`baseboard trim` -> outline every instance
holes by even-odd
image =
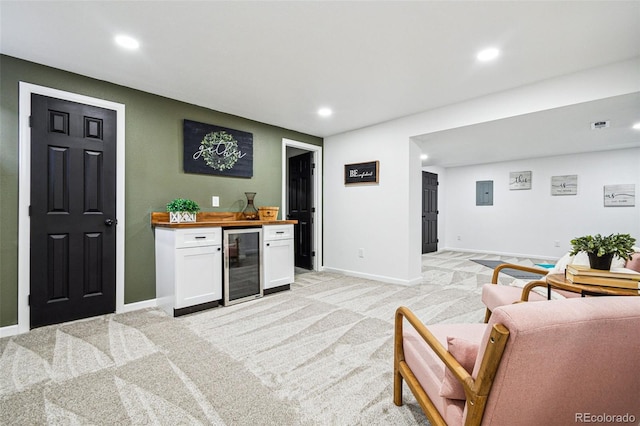
[[[422,276],[415,277],[409,280],[405,280],[392,277],[370,274],[354,271],[346,270],[324,266],[323,270],[326,272],[330,272],[348,276],[350,276],[367,279],[392,284],[396,284],[400,285],[411,286],[419,284],[422,282]]]
[[[13,336],[19,334],[19,329],[17,324],[15,325],[8,326],[2,327],[0,327],[0,338]]]
[[[124,313],[142,309],[158,307],[157,299],[151,299],[142,301],[130,303],[123,306],[122,310],[116,313]]]
[[[504,256],[513,257],[518,257],[535,259],[546,260],[551,260],[555,261],[559,259],[557,256],[544,255],[536,254],[514,253],[506,252],[492,251],[476,249],[447,248],[442,248],[437,251],[450,251],[454,252],[484,254]]]
[[[144,301],[136,302],[124,305],[121,311],[116,312],[118,313],[125,313],[130,312],[141,309],[157,307],[157,299],[150,299]],[[22,334],[19,330],[18,324],[9,326],[0,327],[0,338],[13,336],[15,335]]]

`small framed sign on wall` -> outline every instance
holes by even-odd
[[[618,185],[604,185],[604,206],[607,207],[623,207],[621,206],[631,207],[635,206],[635,184],[622,184]]]
[[[577,175],[563,175],[561,176],[551,176],[551,195],[577,195]]]
[[[344,170],[344,181],[345,185],[375,184],[379,183],[379,161],[372,161],[370,162],[346,164]]]
[[[510,190],[530,190],[532,182],[532,171],[520,171],[518,172],[510,172],[509,187]]]

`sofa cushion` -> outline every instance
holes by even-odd
[[[448,351],[461,365],[470,375],[475,365],[479,346],[477,342],[472,342],[466,339],[448,336],[447,339]],[[440,390],[440,396],[451,399],[466,400],[463,386],[449,369],[445,369],[444,376]]]
[[[625,268],[640,272],[640,253],[636,252],[632,256],[631,260],[627,260],[626,265],[625,263]]]

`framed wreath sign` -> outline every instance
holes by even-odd
[[[184,155],[183,160],[185,173],[209,174],[240,177],[253,177],[253,137],[251,133],[184,119]]]

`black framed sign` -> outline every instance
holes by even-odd
[[[238,177],[253,177],[253,137],[252,133],[222,127],[193,121],[185,119],[183,131],[184,141],[184,154],[183,161],[185,173],[211,174]]]
[[[379,182],[379,161],[373,161],[362,163],[346,164],[344,171],[344,179],[345,185],[371,184],[375,184]]]

